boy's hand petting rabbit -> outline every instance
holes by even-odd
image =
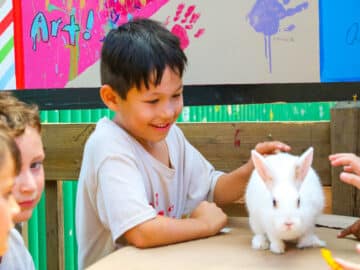
[[[250,226],[254,234],[252,241],[252,247],[255,249],[269,249],[275,253],[283,253],[285,250],[285,241],[290,240],[297,240],[297,248],[314,247],[320,247],[325,246],[325,242],[320,240],[314,233],[315,223],[315,219],[322,212],[324,204],[324,197],[322,187],[319,178],[311,166],[313,158],[313,148],[311,147],[299,157],[286,153],[280,153],[264,157],[254,150],[252,150],[251,155],[255,168],[250,178],[246,191],[246,203],[249,215]]]

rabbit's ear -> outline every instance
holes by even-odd
[[[268,166],[267,165],[265,160],[263,156],[259,154],[256,150],[252,150],[251,153],[252,160],[254,164],[255,168],[259,175],[262,179],[268,188],[271,188],[272,186],[272,177],[271,172]]]
[[[305,151],[299,158],[296,168],[296,180],[302,182],[306,176],[312,164],[313,158],[313,147],[311,147]]]

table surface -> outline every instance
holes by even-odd
[[[152,269],[163,270],[161,269],[180,270],[205,269],[207,270],[238,269],[329,269],[322,257],[318,248],[297,249],[294,244],[287,244],[286,252],[281,255],[274,254],[267,250],[252,250],[251,245],[252,233],[249,228],[248,219],[244,217],[230,217],[228,224],[229,232],[224,233],[208,238],[160,247],[145,249],[140,249],[130,246],[122,248],[107,256],[88,268],[89,270],[112,269],[128,269],[135,270]],[[340,229],[325,227],[317,227],[316,232],[319,238],[327,242],[327,248],[331,250],[334,256],[339,257],[360,263],[360,257],[355,250],[355,246],[357,242],[354,238],[338,239],[336,236]],[[339,220],[342,216],[339,217],[332,220]]]

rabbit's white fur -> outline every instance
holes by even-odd
[[[311,167],[313,156],[313,148],[311,147],[299,157],[286,153],[280,153],[263,157],[253,149],[251,154],[255,169],[252,174],[248,183],[245,196],[247,209],[248,209],[250,226],[254,234],[252,241],[252,247],[255,249],[269,249],[275,253],[283,253],[285,250],[285,241],[290,240],[297,240],[297,248],[312,247],[318,247],[325,246],[325,242],[320,240],[314,233],[315,223],[315,219],[322,212],[324,205],[324,197],[321,184],[319,178],[315,172]]]

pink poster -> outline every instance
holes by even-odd
[[[23,28],[25,83],[25,88],[63,88],[67,82],[75,78],[99,59],[102,41],[108,30],[136,17],[150,17],[170,0],[73,0],[29,0],[22,2],[22,16]]]

